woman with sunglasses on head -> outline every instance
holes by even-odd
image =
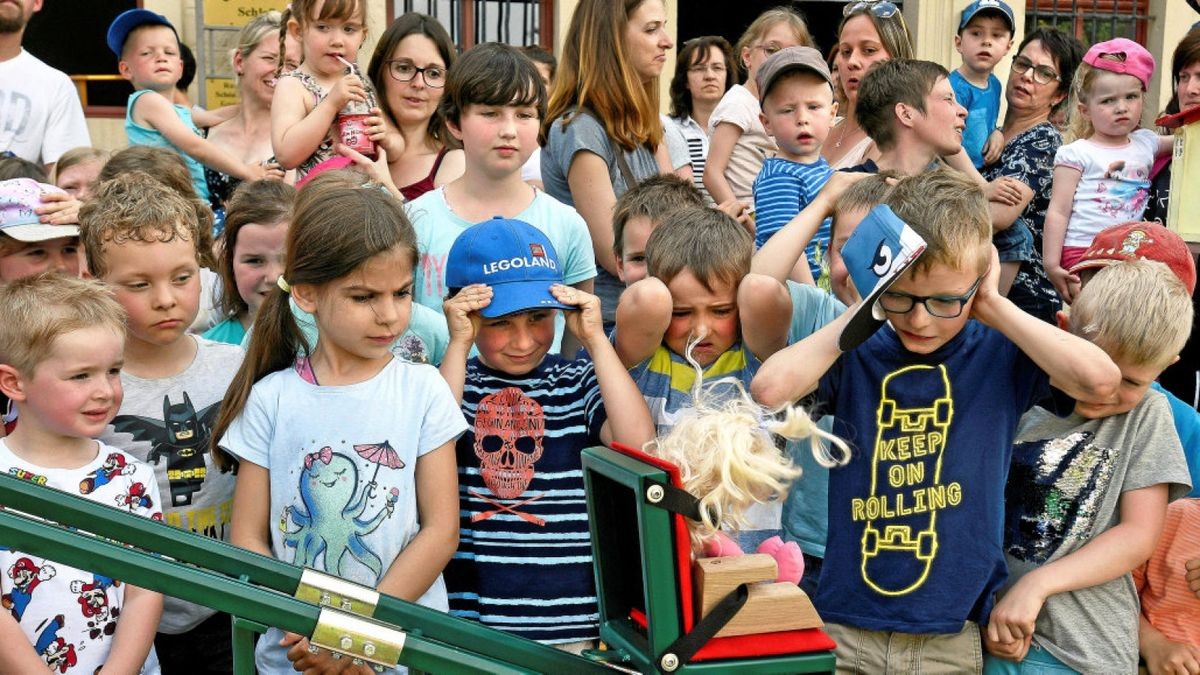
[[[756,82],[757,71],[770,55],[787,47],[814,45],[803,18],[790,9],[777,6],[759,15],[744,32],[734,49],[734,53],[746,72],[745,85],[734,84],[726,91],[710,117],[708,125],[710,148],[703,181],[712,199],[726,212],[737,217],[746,212],[753,214],[753,184],[766,158],[774,156],[777,150],[774,140],[768,135],[760,119],[761,111]]]
[[[389,133],[383,143],[392,180],[406,200],[410,201],[433,189],[460,177],[464,170],[464,157],[456,142],[446,129],[438,109],[443,93],[448,69],[453,65],[457,52],[449,35],[437,20],[425,14],[410,12],[396,18],[381,36],[366,72],[379,94],[379,104],[384,116],[384,123],[399,133]]]
[[[1051,323],[1062,302],[1046,274],[1041,256],[1044,221],[1050,200],[1054,157],[1062,142],[1062,135],[1050,120],[1052,115],[1067,104],[1073,76],[1083,56],[1084,48],[1074,37],[1052,28],[1038,28],[1025,37],[1014,58],[1005,90],[1007,110],[1001,129],[1005,142],[999,161],[983,169],[984,178],[992,180],[1005,176],[1017,180],[1022,199],[1011,205],[989,202],[993,217],[994,241],[1001,253],[1001,292],[1008,286],[1007,296],[1021,309]]]
[[[859,84],[869,68],[876,63],[895,58],[914,58],[911,37],[899,9],[889,0],[858,0],[843,7],[843,18],[837,31],[838,41],[834,62],[839,90],[836,97],[845,104],[838,112],[842,118],[831,130],[821,152],[834,170],[860,165],[874,151],[874,144],[858,123],[855,116]]]

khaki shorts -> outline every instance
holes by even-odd
[[[915,634],[867,630],[844,625],[826,624],[824,629],[837,643],[836,656],[838,674],[857,673],[874,675],[889,673],[920,673],[924,675],[945,674],[982,673],[983,657],[979,626],[973,622],[967,622],[958,634]]]

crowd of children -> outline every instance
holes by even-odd
[[[1028,188],[1009,177],[986,182],[977,171],[1001,157],[999,61],[1013,48],[1015,15],[1005,0],[975,0],[961,12],[953,42],[963,61],[957,69],[893,54],[853,77],[853,121],[838,118],[851,72],[822,57],[798,13],[776,7],[752,22],[732,53],[747,75],[708,110],[703,178],[653,173],[658,147],[618,144],[603,96],[572,93],[576,85],[656,91],[663,0],[580,0],[580,19],[560,83],[552,54],[491,43],[418,62],[407,56],[359,70],[369,0],[294,0],[281,17],[279,69],[271,111],[271,159],[247,165],[202,135],[229,111],[197,112],[177,101],[182,44],[167,18],[140,8],[119,15],[106,37],[133,87],[124,124],[132,147],[110,154],[82,147],[61,156],[51,181],[37,164],[10,162],[0,186],[0,466],[11,474],[576,653],[597,646],[600,624],[581,450],[616,443],[653,452],[698,396],[754,401],[765,430],[776,412],[800,402],[845,452],[835,457],[789,435],[768,452],[779,476],[800,476],[784,494],[756,495],[729,535],[742,551],[802,548],[804,588],[834,639],[839,672],[1135,672],[1200,674],[1200,412],[1154,382],[1179,356],[1192,331],[1196,265],[1184,241],[1165,226],[1141,222],[1152,177],[1174,140],[1142,127],[1145,94],[1156,74],[1154,59],[1138,43],[1118,37],[1090,47],[1072,81],[1069,141],[1055,154],[1044,238],[1045,272],[1065,303],[1054,324],[1024,312],[1005,295],[1034,241],[1029,227],[995,228],[992,208],[1029,203]],[[0,672],[229,672],[232,663],[230,618],[211,609],[6,547],[1,550]],[[428,181],[397,188],[395,163],[413,152],[377,77],[380,68],[414,92],[437,89],[438,155]],[[353,672],[302,636],[272,628],[257,644],[258,672]],[[588,229],[598,209],[578,196],[598,193],[573,158],[612,160],[611,244]],[[419,28],[432,18],[406,14],[380,49],[436,52],[439,31]],[[831,130],[853,123],[866,134],[860,162],[836,171],[824,155]],[[635,67],[597,74],[581,58],[609,39]],[[204,168],[242,182],[214,215]],[[847,4],[845,15],[901,22],[889,0]],[[543,178],[577,200],[570,206],[541,190]],[[1040,65],[1020,63],[1030,82],[1050,79]],[[440,167],[448,146],[461,155],[449,176]]]

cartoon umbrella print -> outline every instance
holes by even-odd
[[[353,449],[363,458],[371,462],[375,463],[376,467],[369,484],[372,497],[376,484],[376,480],[380,466],[385,465],[392,469],[402,469],[405,465],[389,442],[385,439],[382,443],[354,445]]]

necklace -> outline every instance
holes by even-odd
[[[834,145],[835,148],[841,148],[844,139],[849,133],[849,125],[844,122],[843,123],[845,126],[842,131]],[[855,126],[855,131],[858,131],[857,123]]]

